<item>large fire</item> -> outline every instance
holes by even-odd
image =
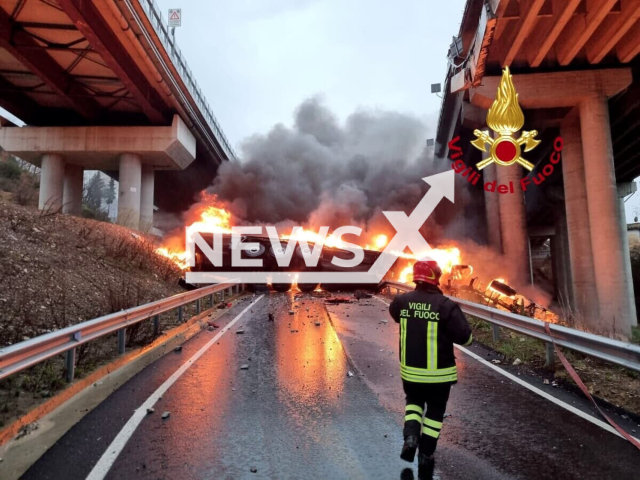
[[[232,221],[232,215],[225,207],[223,203],[218,200],[216,195],[206,193],[202,191],[200,201],[186,213],[186,233],[191,237],[195,232],[212,233],[218,232],[227,233],[231,233]],[[181,269],[185,270],[188,268],[187,261],[187,253],[184,248],[184,239],[182,235],[170,237],[164,241],[164,246],[156,249],[156,253],[166,257],[175,262]]]
[[[436,260],[443,271],[441,284],[446,293],[493,306],[501,309],[525,314],[548,321],[557,322],[557,316],[521,295],[517,295],[513,289],[507,285],[504,278],[489,280],[486,287],[479,281],[477,276],[473,278],[473,267],[466,265],[461,250],[456,246],[434,247],[429,251],[417,254],[397,251],[391,252],[402,260],[401,267],[390,273],[391,278],[403,283],[413,283],[412,272],[414,260],[428,256]],[[195,232],[217,233],[231,233],[234,220],[226,205],[215,196],[202,192],[200,201],[186,215],[186,234],[190,236]],[[164,245],[155,252],[170,259],[182,269],[187,270],[187,254],[184,248],[184,233],[165,239]],[[344,247],[344,241],[330,233],[324,237],[311,228],[307,227],[299,230],[294,234],[281,234],[282,239],[302,239],[312,243],[322,243],[326,246],[337,248]],[[389,237],[382,232],[363,236],[365,250],[383,251],[389,242]]]

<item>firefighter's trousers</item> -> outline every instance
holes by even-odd
[[[452,383],[416,383],[403,381],[403,385],[406,396],[405,420],[403,433],[405,438],[410,435],[418,436],[419,440],[419,449],[421,453],[432,456],[435,451],[439,435],[442,428],[445,411]]]

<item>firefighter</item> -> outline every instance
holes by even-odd
[[[435,260],[427,258],[416,262],[413,267],[413,280],[416,284],[416,290],[395,297],[389,307],[389,311],[394,320],[400,324],[400,368],[406,400],[404,431],[404,443],[401,454],[403,460],[413,463],[416,451],[419,447],[418,462],[420,476],[429,476],[433,473],[436,444],[442,428],[445,411],[451,387],[457,380],[457,374],[453,344],[470,345],[472,341],[471,329],[459,306],[444,296],[438,286],[442,271]]]

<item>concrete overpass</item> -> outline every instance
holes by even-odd
[[[640,0],[551,1],[467,0],[458,38],[449,51],[449,66],[437,133],[436,156],[448,157],[448,141],[460,134],[466,164],[472,166],[482,158],[480,151],[470,146],[474,129],[486,129],[487,111],[494,99],[503,68],[509,66],[525,117],[524,130],[539,130],[542,146],[527,154],[527,159],[537,165],[530,176],[537,175],[548,161],[556,136],[565,139],[561,162],[542,185],[509,195],[483,192],[484,181],[517,182],[528,173],[517,164],[507,167],[493,165],[482,170],[483,181],[473,188],[483,200],[473,214],[486,216],[486,242],[502,253],[514,267],[516,280],[524,284],[532,278],[530,248],[550,240],[557,300],[577,323],[590,330],[630,334],[630,326],[637,324],[625,221],[623,198],[635,189],[632,180],[640,174],[640,63],[637,56],[640,51]]]
[[[194,194],[210,184],[220,163],[235,158],[232,149],[153,0],[51,0],[0,0],[0,105],[26,123],[24,128],[5,127],[0,130],[0,147],[41,167],[40,208],[62,208],[67,213],[77,213],[81,207],[82,169],[101,169],[120,181],[118,223],[134,228],[147,229],[152,225],[153,205],[167,211],[179,211],[191,204]]]

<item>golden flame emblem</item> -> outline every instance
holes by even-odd
[[[512,135],[521,129],[524,124],[524,115],[518,103],[518,98],[508,66],[503,71],[502,77],[497,91],[496,98],[489,110],[487,116],[487,124],[498,136],[494,138],[490,136],[488,131],[474,130],[477,139],[470,143],[475,147],[486,153],[489,145],[489,157],[476,164],[479,170],[495,162],[499,165],[507,166],[517,163],[530,171],[535,167],[521,156],[523,146],[526,153],[538,145],[541,141],[534,138],[539,134],[536,130],[522,132],[518,139],[514,139]]]

